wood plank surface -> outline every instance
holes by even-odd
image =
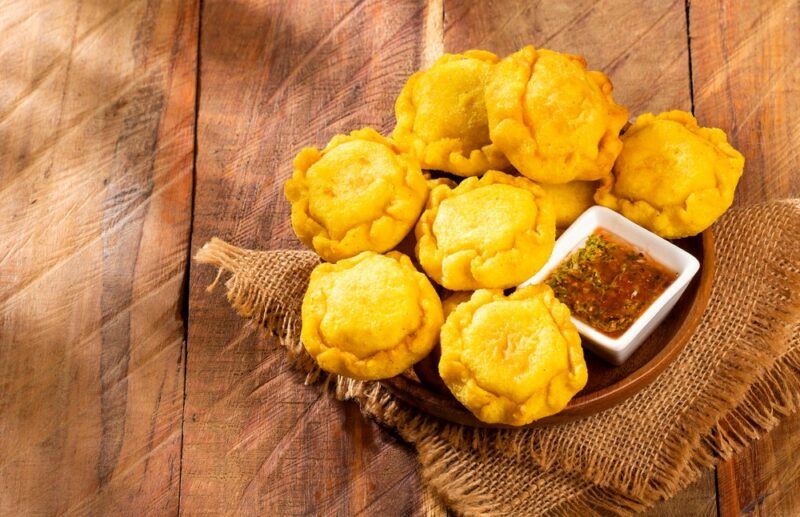
[[[715,517],[719,516],[716,495],[716,478],[714,469],[708,469],[697,482],[682,490],[668,500],[657,504],[652,508],[642,513],[642,517]]]
[[[614,86],[614,98],[629,109],[632,117],[644,111],[659,111],[671,108],[687,110],[691,108],[685,8],[683,1],[645,2],[633,0],[586,0],[567,2],[496,0],[489,2],[473,2],[469,0],[445,0],[444,42],[446,52],[457,52],[472,48],[485,48],[503,56],[527,44],[585,56],[590,69],[603,71],[610,77]],[[625,27],[611,36],[608,30],[612,27]]]
[[[187,0],[8,0],[0,5],[0,329],[0,515],[57,514],[317,514],[442,515],[441,503],[421,486],[412,449],[393,434],[363,418],[355,404],[340,404],[288,368],[272,340],[247,325],[228,308],[221,291],[205,293],[215,271],[188,264],[190,232],[192,252],[212,236],[257,249],[301,247],[291,231],[282,185],[291,173],[291,159],[303,145],[324,145],[332,135],[369,125],[386,133],[394,124],[392,104],[407,76],[442,53],[482,47],[503,55],[527,44],[585,55],[591,68],[605,71],[614,82],[616,99],[637,113],[693,106],[702,124],[724,128],[748,160],[736,204],[800,195],[799,4],[796,0],[745,2],[726,0],[639,2],[628,0],[575,1],[361,0],[236,0]],[[749,449],[647,515],[800,515],[799,417],[795,415]],[[197,143],[195,183],[192,178],[194,139]]]
[[[726,516],[751,515],[763,517],[793,517],[800,514],[800,493],[797,489],[800,485],[800,459],[797,452],[800,447],[800,416],[796,414],[787,419],[767,435],[731,460],[718,465],[718,486],[721,515]]]
[[[324,145],[331,136],[368,125],[385,132],[393,127],[393,102],[408,75],[417,67],[422,56],[420,27],[426,25],[425,3],[408,0],[391,2],[249,1],[232,2],[207,0],[201,15],[201,59],[193,250],[215,235],[241,246],[263,249],[300,246],[289,225],[289,207],[283,196],[283,183],[291,174],[293,157],[304,145]],[[192,265],[191,274],[186,413],[181,505],[186,514],[223,513],[276,515],[337,514],[407,515],[420,512],[424,502],[412,449],[374,423],[364,419],[355,405],[338,403],[317,387],[305,387],[301,375],[289,369],[274,342],[245,325],[229,308],[220,289],[213,296],[205,292],[216,271]]]
[[[159,3],[142,0],[65,2],[32,0],[3,3],[0,19],[0,225],[0,515],[175,514],[178,506],[183,388],[183,330],[180,301],[187,257],[191,208],[196,42],[197,27],[194,3],[165,0]]]
[[[739,205],[800,195],[800,116],[800,53],[800,3],[794,0],[773,0],[762,2],[740,2],[732,0],[711,0],[691,4],[691,32],[695,112],[702,123],[726,129],[732,142],[745,156],[746,168],[737,190],[735,202]]]
[[[745,172],[738,189],[736,203],[740,205],[800,195],[800,95],[800,62],[797,51],[800,46],[800,3],[792,0],[773,0],[765,2],[745,2],[715,0],[691,3],[690,18],[695,108],[701,123],[728,129],[733,144],[742,151],[747,161]],[[800,440],[800,419],[796,416],[788,419],[764,438],[736,457],[718,467],[719,502],[722,515],[796,516],[800,514],[800,456],[796,453]]]

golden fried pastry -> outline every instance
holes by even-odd
[[[412,228],[422,210],[428,191],[426,181],[416,160],[400,152],[393,143],[369,127],[344,135],[336,135],[322,151],[315,148],[304,148],[294,160],[294,176],[286,182],[285,193],[292,206],[291,221],[295,232],[301,241],[315,250],[324,260],[332,262],[353,256],[365,250],[384,252],[396,246]]]
[[[564,229],[574,222],[583,212],[595,204],[594,199],[594,194],[599,185],[599,182],[580,181],[575,181],[564,184],[542,184],[542,188],[546,191],[554,210],[557,229]]]
[[[458,291],[454,292],[442,300],[442,304],[443,312],[445,318],[459,305],[464,302],[468,301],[473,293],[472,291]]]
[[[444,54],[430,69],[413,74],[408,80],[396,101],[395,108],[397,123],[392,136],[400,146],[418,158],[423,168],[447,171],[460,176],[470,176],[480,174],[489,169],[506,167],[509,163],[490,141],[483,93],[486,80],[494,63],[498,61],[498,57],[488,51],[472,50],[461,54]]]
[[[569,309],[556,299],[551,289],[544,284],[521,288],[506,298],[501,291],[478,290],[468,302],[459,304],[448,317],[441,330],[441,358],[439,364],[440,375],[454,396],[481,421],[519,426],[561,411],[575,394],[583,388],[588,378],[579,335],[571,321]]]
[[[427,184],[430,191],[435,187],[439,185],[446,185],[450,188],[454,188],[457,184],[456,182],[451,179],[443,177],[433,178],[427,173],[423,173],[426,178]]]
[[[628,119],[627,109],[615,103],[611,95],[612,85],[606,76],[599,72],[586,70],[584,58],[527,46],[497,64],[487,83],[485,95],[491,140],[523,175],[544,183],[565,183],[574,180],[599,180],[608,174],[621,148],[619,132]]]
[[[445,288],[453,290],[472,290],[480,288],[505,288],[518,285],[532,276],[548,259],[553,249],[555,232],[555,220],[552,208],[542,188],[527,179],[508,175],[498,171],[490,171],[480,178],[467,178],[454,188],[439,184],[431,190],[425,209],[415,228],[417,257],[422,267],[429,276]]]
[[[664,238],[679,238],[694,235],[706,229],[731,206],[737,184],[743,171],[744,157],[728,143],[725,133],[721,129],[700,127],[690,112],[672,111],[657,115],[641,114],[623,136],[623,149],[614,166],[613,175],[606,179],[594,197],[598,203],[613,209]]]
[[[323,370],[362,380],[388,378],[399,374],[427,355],[436,343],[443,320],[442,306],[437,294],[428,279],[414,268],[409,257],[397,252],[380,255],[373,252],[364,252],[354,257],[341,260],[335,264],[321,264],[314,269],[302,305],[302,324],[301,339],[306,349]]]

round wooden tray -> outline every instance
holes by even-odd
[[[615,405],[641,390],[656,378],[676,357],[686,344],[698,325],[709,299],[715,270],[715,253],[713,232],[709,229],[699,236],[673,242],[696,256],[701,264],[700,270],[666,319],[623,365],[615,366],[605,362],[587,350],[585,355],[589,373],[587,385],[570,402],[562,412],[527,425],[531,427],[563,422],[584,417]],[[382,381],[395,396],[419,410],[451,422],[478,427],[508,427],[483,423],[462,406],[449,392],[438,374],[439,346],[429,356],[414,367],[415,375],[403,375]]]

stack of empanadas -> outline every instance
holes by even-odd
[[[388,138],[369,128],[334,137],[324,149],[305,148],[296,156],[294,174],[285,187],[296,235],[328,262],[314,270],[302,307],[302,342],[323,370],[359,379],[381,379],[400,374],[441,344],[440,376],[458,400],[484,422],[522,425],[560,411],[586,383],[587,372],[578,335],[567,309],[546,285],[529,286],[506,296],[502,290],[516,287],[536,273],[548,261],[557,234],[597,201],[667,238],[695,235],[709,226],[729,207],[745,162],[721,130],[702,128],[690,113],[642,114],[623,135],[629,112],[613,99],[611,81],[601,72],[588,70],[581,57],[528,46],[502,59],[482,49],[444,55],[430,68],[411,75],[395,103],[396,127]],[[417,262],[393,248],[413,237]],[[439,298],[452,291],[445,314]]]

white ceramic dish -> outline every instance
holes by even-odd
[[[587,238],[597,229],[602,228],[618,236],[631,244],[677,274],[677,278],[642,314],[625,333],[616,338],[605,335],[573,316],[572,320],[580,334],[586,338],[585,345],[602,358],[616,365],[622,364],[663,320],[674,306],[699,268],[699,262],[694,256],[666,240],[639,226],[616,212],[601,206],[594,206],[582,214],[557,240],[551,257],[539,272],[526,282],[522,286],[541,282],[571,253],[584,245]]]

